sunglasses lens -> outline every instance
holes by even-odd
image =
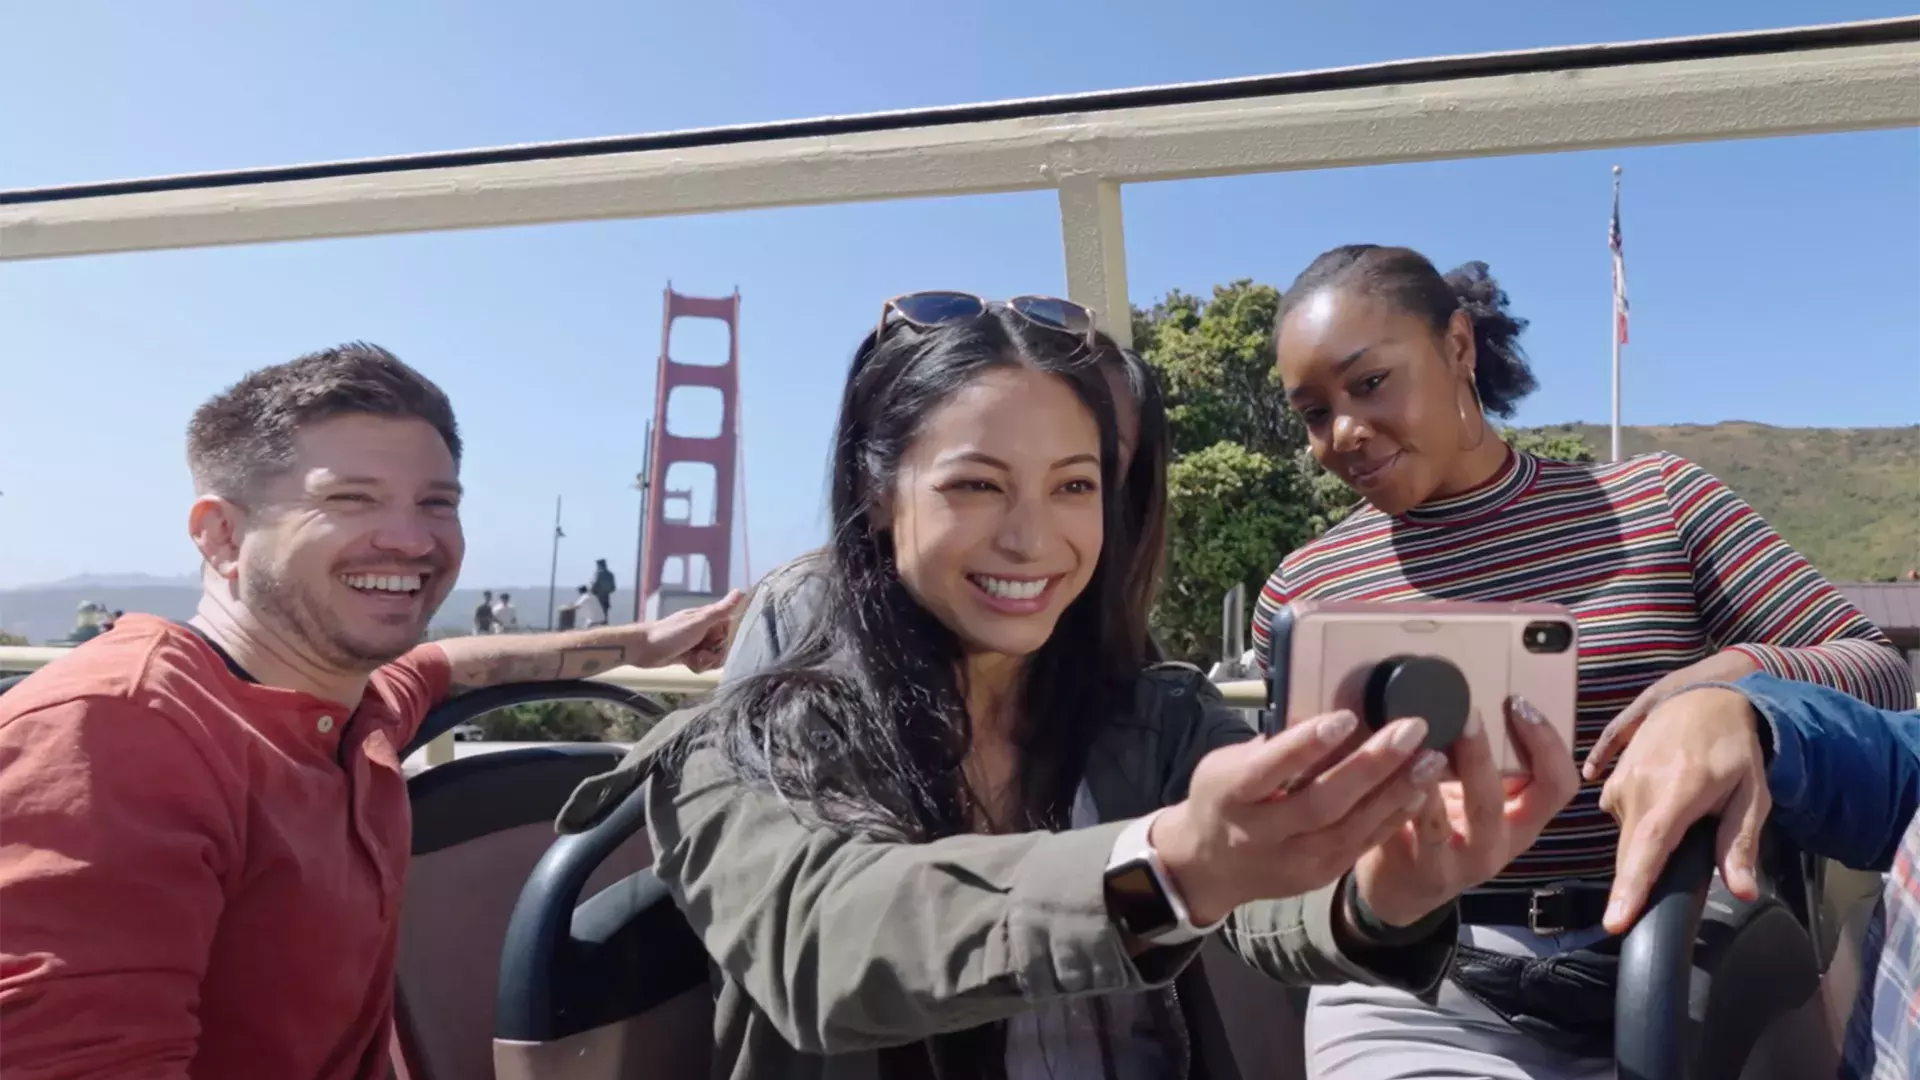
[[[1059,298],[1035,296],[1022,296],[1009,301],[1009,305],[1021,314],[1037,323],[1076,334],[1083,334],[1092,328],[1093,320],[1092,313],[1081,305]]]
[[[985,307],[979,298],[965,293],[942,291],[927,291],[908,295],[895,301],[893,307],[908,322],[922,326],[933,326],[975,318],[984,313]]]

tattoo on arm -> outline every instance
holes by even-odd
[[[453,695],[484,687],[511,683],[586,678],[627,663],[626,650],[618,645],[585,645],[537,652],[477,657],[454,664]]]

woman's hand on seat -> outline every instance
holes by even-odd
[[[1651,711],[1619,757],[1619,763],[1603,789],[1599,805],[1621,823],[1612,896],[1604,922],[1610,933],[1625,933],[1636,920],[1658,876],[1688,828],[1708,815],[1720,817],[1715,852],[1728,890],[1749,902],[1759,896],[1757,867],[1761,830],[1771,809],[1765,758],[1759,739],[1759,717],[1744,694],[1721,687],[1702,687],[1668,698]]]
[[[1394,830],[1358,860],[1353,870],[1360,897],[1376,917],[1392,926],[1409,926],[1497,874],[1534,843],[1543,829],[1579,789],[1579,776],[1566,743],[1532,706],[1516,699],[1507,704],[1505,721],[1512,742],[1531,770],[1525,779],[1504,778],[1497,767],[1483,726],[1474,721],[1448,751],[1458,780],[1458,795],[1453,799],[1430,798],[1414,820]]]
[[[1217,749],[1201,760],[1193,775],[1187,800],[1171,807],[1154,822],[1150,841],[1176,884],[1196,925],[1215,922],[1240,904],[1253,900],[1301,895],[1340,879],[1362,854],[1407,825],[1446,763],[1440,754],[1418,751],[1427,729],[1424,721],[1409,718],[1388,726],[1342,757],[1359,727],[1353,713],[1343,711],[1290,725],[1281,734]]]

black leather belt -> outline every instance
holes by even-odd
[[[1470,925],[1505,926],[1524,926],[1537,935],[1547,936],[1588,929],[1599,925],[1604,917],[1611,886],[1602,884],[1569,883],[1526,890],[1506,889],[1475,890],[1462,895],[1458,902],[1461,922]]]

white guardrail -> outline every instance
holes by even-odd
[[[718,684],[718,671],[695,672],[683,666],[675,666],[645,669],[629,666],[618,667],[592,677],[594,681],[606,682],[632,691],[694,695],[709,691]],[[69,652],[71,648],[55,646],[0,646],[0,671],[32,671],[50,663]],[[1239,708],[1258,708],[1264,706],[1264,687],[1258,680],[1236,680],[1218,683],[1229,703]]]
[[[697,695],[713,689],[720,679],[717,671],[695,672],[684,666],[674,666],[646,669],[629,666],[618,667],[592,677],[594,681],[604,682],[637,692]],[[0,646],[0,672],[31,671],[52,663],[72,650],[68,647],[48,646]],[[1217,683],[1228,703],[1239,708],[1261,708],[1265,703],[1264,685],[1259,680],[1236,680]],[[449,733],[425,748],[425,764],[431,767],[454,759],[453,737]]]

